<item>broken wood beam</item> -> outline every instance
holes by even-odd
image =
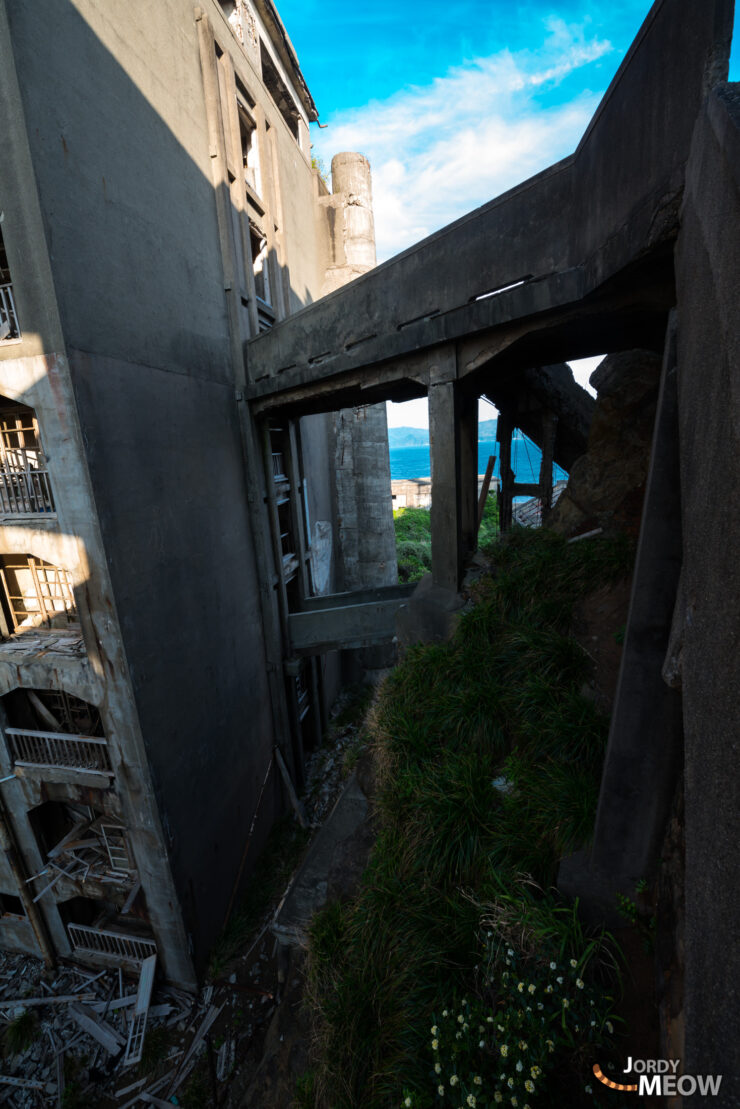
[[[99,1020],[95,1012],[86,1005],[72,1003],[69,1007],[69,1014],[81,1028],[95,1039],[110,1055],[117,1055],[124,1046],[125,1042],[120,1033],[105,1021]]]

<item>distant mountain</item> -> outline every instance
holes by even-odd
[[[429,446],[429,433],[427,428],[401,427],[393,427],[388,429],[389,448]],[[495,440],[497,423],[496,418],[479,422],[479,440]]]
[[[388,434],[389,446],[392,448],[404,447],[425,446],[429,445],[429,434],[428,429],[424,428],[404,427],[394,427],[388,429]]]

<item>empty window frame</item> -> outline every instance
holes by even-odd
[[[34,411],[29,407],[0,397],[0,513],[18,515],[54,512],[55,508],[47,468],[46,459],[41,447],[38,423]]]
[[[58,628],[77,624],[78,620],[71,578],[68,571],[29,555],[0,555],[0,579],[2,583],[2,602],[7,625],[11,633],[29,628],[52,627]]]
[[[245,182],[248,192],[252,190],[259,198],[262,194],[262,182],[256,124],[244,97],[237,91],[237,108],[241,149],[241,159]]]
[[[2,233],[0,228],[0,341],[12,340],[20,338],[20,332],[14,298],[13,289]]]

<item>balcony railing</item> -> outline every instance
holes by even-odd
[[[20,337],[20,330],[18,324],[11,283],[0,284],[0,341],[10,339],[16,339]]]
[[[141,962],[150,956],[158,954],[155,940],[98,928],[86,925],[69,923],[67,927],[69,939],[74,950],[99,955],[108,956],[116,960],[125,959]]]
[[[15,765],[56,769],[69,769],[87,773],[94,773],[113,776],[107,744],[105,738],[59,733],[52,733],[7,727],[3,730],[8,738],[11,757]]]

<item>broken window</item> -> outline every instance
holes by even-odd
[[[63,875],[81,882],[90,879],[128,889],[135,885],[136,876],[125,828],[93,807],[64,801],[48,801],[29,811],[29,819],[40,853],[46,862],[44,868],[36,878],[36,889],[49,888]]]
[[[295,139],[299,142],[299,132],[298,123],[300,114],[294,99],[285,82],[279,72],[263,41],[260,38],[260,47],[262,79],[291,133]]]
[[[0,341],[20,338],[20,333],[14,299],[12,282],[2,235],[2,231],[0,227]]]
[[[0,555],[0,578],[2,582],[0,601],[8,635],[25,629],[42,627],[55,628],[77,625],[78,621],[71,578],[66,570],[29,555]]]
[[[32,408],[0,396],[0,513],[18,515],[55,512],[55,508],[50,485],[46,460],[41,447],[38,422]]]
[[[16,689],[5,695],[2,700],[7,722],[4,729],[11,758],[16,765],[61,768],[109,776],[112,772],[107,743],[104,737],[101,718],[96,707],[65,691],[52,691],[28,689]]]

